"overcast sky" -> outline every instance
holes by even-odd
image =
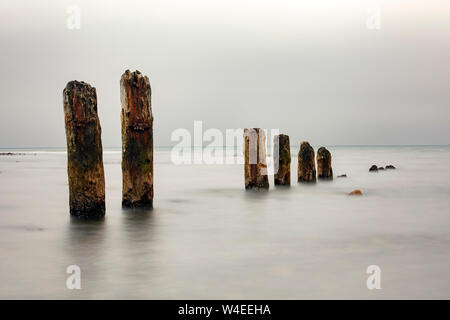
[[[43,1],[2,0],[0,4],[0,28],[1,60],[0,86],[1,94],[0,147],[65,147],[65,139],[62,92],[68,80],[83,80],[96,87],[104,148],[121,146],[119,79],[124,70],[139,70],[150,78],[153,94],[152,98],[155,142],[157,146],[171,145],[170,136],[174,129],[185,128],[193,130],[193,120],[203,120],[203,128],[240,128],[249,127],[276,128],[291,136],[291,145],[307,140],[316,145],[386,144],[450,144],[450,5],[448,1],[429,1],[293,0],[229,0],[65,1],[61,0]],[[69,30],[66,25],[68,6],[75,4],[81,8],[81,29]],[[381,8],[381,30],[367,29],[368,9],[375,4]]]

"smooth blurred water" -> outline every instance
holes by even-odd
[[[296,184],[297,158],[292,158],[292,188],[274,188],[272,178],[270,192],[245,192],[242,165],[172,165],[169,151],[155,151],[155,190],[154,209],[150,211],[123,211],[121,207],[121,155],[119,151],[104,151],[107,211],[104,221],[91,222],[72,220],[69,215],[65,152],[39,152],[15,156],[0,156],[0,298],[87,299],[111,298],[140,299],[218,299],[383,298],[450,298],[450,147],[331,147],[334,175],[346,173],[348,177],[310,185]],[[82,290],[66,289],[66,267],[73,264],[81,266]],[[368,290],[366,286],[366,268],[374,263],[382,269],[381,290]],[[398,169],[370,174],[367,170],[373,163],[382,166],[393,163]],[[364,197],[351,197],[346,194],[355,189],[362,189]]]

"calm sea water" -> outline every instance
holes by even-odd
[[[332,147],[334,175],[346,173],[348,177],[310,185],[296,184],[297,157],[292,159],[292,188],[274,188],[272,179],[270,192],[244,192],[243,165],[174,165],[170,160],[170,152],[162,150],[155,152],[155,192],[154,209],[150,211],[123,211],[121,207],[121,179],[120,152],[106,150],[104,155],[107,210],[106,218],[99,222],[76,221],[69,217],[66,153],[37,151],[26,155],[0,156],[0,298],[85,299],[117,298],[132,299],[227,299],[374,298],[450,298],[450,147]],[[81,267],[81,290],[67,290],[65,269],[73,263]],[[366,286],[366,268],[374,264],[381,268],[381,290],[368,290]],[[397,166],[397,170],[369,174],[368,169],[372,164]],[[364,197],[350,197],[346,194],[355,189],[362,189]]]

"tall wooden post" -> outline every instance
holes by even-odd
[[[153,207],[153,118],[151,106],[151,89],[149,80],[147,76],[142,75],[139,71],[131,72],[128,69],[122,76],[120,82],[121,101],[122,107],[121,115],[122,131],[122,205],[125,207]]]
[[[273,153],[275,170],[274,177],[274,184],[284,186],[290,186],[290,165],[291,161],[290,148],[289,136],[287,135],[281,134],[274,137],[274,148]]]
[[[63,99],[65,118],[65,125],[67,144],[68,174],[70,210],[71,215],[86,218],[97,218],[105,215],[105,184],[102,154],[101,129],[97,111],[97,104],[96,89],[85,82],[71,81],[67,85],[63,92]]]
[[[264,130],[257,128],[250,129],[244,129],[244,148],[245,162],[244,166],[245,182],[245,189],[269,189],[269,184],[267,172],[265,140],[266,140]]]
[[[308,142],[302,142],[300,148],[298,155],[298,182],[316,182],[316,176],[315,161],[314,150]]]
[[[333,173],[331,163],[332,157],[330,152],[324,147],[320,147],[318,150],[317,155],[317,169],[318,179],[329,179],[329,180],[333,179]]]

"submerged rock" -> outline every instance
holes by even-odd
[[[392,165],[388,165],[384,168],[389,169],[395,169],[397,168]]]
[[[331,163],[332,157],[330,152],[324,147],[320,147],[317,152],[317,173],[318,179],[333,179],[333,173]]]
[[[378,171],[378,167],[376,165],[372,165],[369,170],[369,171],[376,172]]]
[[[290,165],[291,161],[289,136],[287,135],[281,134],[274,137],[274,163],[276,171],[274,175],[274,184],[277,185],[290,186]]]
[[[121,112],[122,136],[122,205],[125,207],[152,207],[153,203],[153,118],[151,106],[151,89],[148,77],[143,75],[139,71],[131,72],[127,69],[122,76],[120,82],[120,88],[122,109]]]
[[[245,189],[269,189],[269,184],[267,172],[265,141],[265,134],[263,130],[259,128],[253,128],[249,129],[244,129],[244,150],[245,162],[244,166],[245,184]]]
[[[63,92],[63,99],[65,118],[65,127],[67,143],[68,174],[69,190],[70,214],[74,216],[86,218],[96,218],[104,216],[105,212],[105,184],[102,154],[101,129],[97,111],[97,102],[96,89],[85,82],[71,81],[66,86]]]
[[[314,150],[308,142],[302,142],[300,148],[298,155],[298,182],[316,182],[316,172],[315,163]]]
[[[362,190],[356,189],[358,190],[355,190],[349,193],[349,195],[357,195],[361,196],[364,194],[360,191]]]

